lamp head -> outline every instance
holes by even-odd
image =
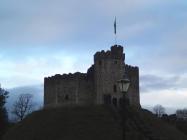
[[[128,90],[130,85],[130,80],[126,78],[124,79],[122,79],[118,81],[117,82],[119,86],[121,92],[123,93],[127,93]]]

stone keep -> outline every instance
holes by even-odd
[[[131,83],[128,91],[127,96],[129,99],[131,105],[136,107],[140,107],[139,90],[139,71],[138,67],[135,67],[125,64],[125,55],[123,52],[123,47],[119,45],[112,46],[110,51],[106,51],[96,52],[94,56],[94,63],[87,71],[87,73],[79,73],[79,72],[72,74],[62,74],[64,75],[57,74],[51,77],[46,77],[44,80],[44,107],[51,106],[65,105],[76,104],[80,105],[97,104],[109,104],[118,105],[121,97],[122,99],[122,93],[121,93],[117,84],[117,81],[123,78],[125,74],[128,77]]]

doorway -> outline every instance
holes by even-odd
[[[103,96],[104,104],[109,105],[111,104],[111,95],[109,94],[104,94]]]
[[[113,98],[112,100],[112,104],[116,107],[117,107],[117,98]]]

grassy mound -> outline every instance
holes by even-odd
[[[145,127],[145,132],[148,133],[148,137],[150,134],[150,137],[156,140],[187,140],[187,136],[176,128],[175,126],[165,122],[158,118],[150,112],[146,110],[142,110],[139,112],[133,111],[132,114],[137,118],[140,123],[141,129],[142,130],[144,129]],[[141,133],[143,132],[141,131]]]
[[[8,132],[4,137],[4,140],[122,140],[122,128],[120,125],[121,119],[119,115],[118,111],[106,106],[73,106],[71,107],[61,107],[41,110],[33,113],[26,118],[21,122],[16,125],[11,129]],[[127,116],[127,123],[126,127],[127,133],[127,139],[130,140],[187,140],[187,136],[178,130],[173,126],[166,123],[157,118],[151,113],[145,110],[141,110],[129,109]]]
[[[47,109],[35,112],[30,115],[25,119],[19,123],[6,134],[4,138],[6,140],[75,140],[73,139],[80,140],[117,140],[121,140],[122,133],[119,124],[115,120],[111,114],[110,109],[102,106],[95,107],[91,106],[89,107],[66,107]]]

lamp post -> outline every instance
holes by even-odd
[[[130,85],[130,80],[126,78],[127,79],[122,79],[118,81],[118,83],[121,93],[122,91],[123,97],[122,95],[122,100],[120,100],[120,113],[122,120],[123,136],[123,140],[127,139],[126,138],[126,125],[127,115],[127,111],[129,103],[129,101],[127,97],[126,96],[128,95],[126,95]]]

